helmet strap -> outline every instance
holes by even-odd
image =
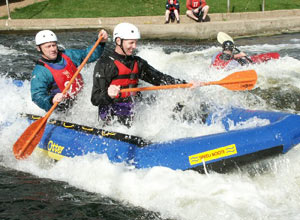
[[[121,42],[120,45],[118,44],[117,43],[116,41],[116,45],[118,45],[119,46],[125,55],[126,57],[127,55],[123,47],[123,39],[120,38]]]
[[[123,44],[123,40],[125,39],[121,39],[121,45],[120,46],[122,50],[125,55],[126,57],[127,55],[124,49]]]
[[[39,51],[43,56],[44,54],[40,45],[38,45]]]

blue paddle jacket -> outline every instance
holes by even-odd
[[[58,88],[51,72],[45,67],[41,64],[37,63],[32,73],[31,84],[31,97],[33,102],[46,111],[47,111],[53,106],[52,100],[56,93],[62,92]],[[79,49],[67,49],[61,52],[68,56],[76,66],[76,67],[80,66],[80,65],[87,55],[93,46],[91,46],[86,49],[81,50]],[[105,43],[101,43],[92,54],[87,63],[93,62],[97,60],[101,55],[104,51]],[[51,65],[60,66],[63,68],[65,63],[64,59],[60,56],[53,62],[50,62]],[[48,60],[41,59],[45,62]]]

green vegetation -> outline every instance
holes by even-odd
[[[43,18],[80,18],[103,17],[113,17],[136,16],[149,16],[164,15],[165,9],[165,4],[166,0],[88,0],[46,0],[17,10],[11,13],[11,19],[18,19]],[[261,11],[262,4],[263,0],[230,0],[230,12],[240,12]],[[300,9],[300,0],[265,0],[265,10],[296,9]],[[210,7],[210,13],[227,13],[227,0],[207,0],[207,2]],[[187,0],[180,0],[180,8],[181,6],[180,14],[185,14],[186,9],[185,5]],[[7,18],[6,16],[1,18]]]

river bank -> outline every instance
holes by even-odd
[[[97,18],[53,19],[22,19],[0,20],[0,33],[10,33],[24,31],[35,31],[43,29],[62,30],[92,30],[104,28],[111,33],[115,25],[121,22],[129,22],[139,26],[143,39],[203,39],[215,39],[218,32],[222,31],[227,33],[234,37],[270,35],[285,33],[300,32],[300,9],[283,10],[259,12],[239,13],[209,14],[210,22],[198,23],[191,20],[185,16],[181,16],[181,23],[164,24],[164,16],[121,17],[105,18],[101,17]]]

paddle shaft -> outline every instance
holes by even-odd
[[[62,93],[65,94],[68,90],[84,66],[87,62],[90,57],[93,53],[101,41],[103,37],[101,36],[96,42],[89,52],[88,54],[83,61],[69,82],[65,88]]]
[[[120,92],[136,92],[142,91],[161,90],[172,89],[185,88],[189,88],[193,87],[193,84],[189,83],[187,84],[175,84],[169,85],[153,86],[147,87],[131,88],[121,89]],[[201,85],[195,87],[199,87],[211,85],[224,85],[238,83],[245,83],[253,81],[251,80],[245,79],[247,80],[238,80],[227,82],[216,81],[208,82],[201,82]]]
[[[19,156],[24,154],[30,144],[37,135],[37,134],[45,125],[48,119],[57,106],[59,102],[55,102],[45,116],[40,119],[39,118],[40,122],[36,128],[31,134],[29,138],[26,140],[24,145],[21,149],[16,156]],[[101,41],[103,37],[101,36],[96,42],[87,55],[81,64],[77,69],[73,76],[64,89],[62,93],[65,94],[66,94],[72,84],[84,66]],[[14,146],[18,143],[19,140],[18,140]],[[19,139],[21,139],[23,137],[21,136]],[[29,129],[30,127],[26,128]]]
[[[245,84],[247,85],[248,83],[255,84],[257,79],[257,75],[256,75],[255,71],[240,71],[242,72],[237,72],[230,75],[221,80],[218,81],[204,82],[197,83],[199,87],[203,86],[212,85],[217,85],[226,86],[226,88],[233,90],[245,90],[247,89],[246,85],[245,87],[242,86],[237,89],[236,87],[231,88],[226,85],[237,84]],[[167,85],[155,86],[147,87],[131,88],[121,89],[120,92],[137,92],[142,91],[159,90],[170,89],[185,88],[189,88],[193,87],[193,83],[189,83],[185,84],[175,84]],[[240,74],[243,73],[248,73],[252,74],[243,78]],[[235,76],[241,76],[241,78],[237,77],[238,78],[231,78]]]
[[[254,63],[251,59],[250,57],[246,56],[245,57],[250,63]],[[237,48],[235,46],[235,50],[239,53],[242,52]]]

